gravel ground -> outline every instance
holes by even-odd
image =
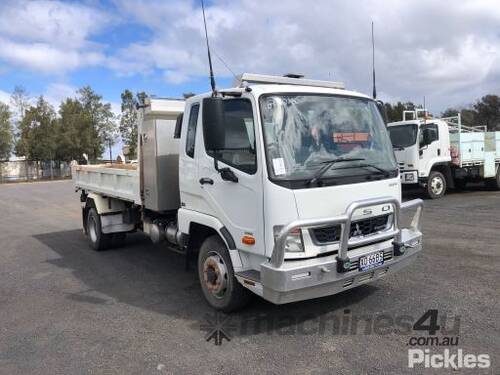
[[[0,374],[41,374],[134,373],[138,374],[253,373],[257,374],[296,373],[300,374],[423,373],[424,369],[408,369],[408,342],[412,336],[427,336],[423,332],[370,329],[369,321],[395,322],[405,320],[411,324],[428,309],[437,309],[441,324],[452,331],[448,336],[459,336],[459,347],[467,354],[490,353],[492,367],[482,372],[500,374],[500,194],[477,187],[458,193],[452,193],[438,201],[426,201],[424,216],[424,250],[416,262],[403,272],[335,296],[281,306],[276,306],[256,298],[247,309],[230,317],[218,316],[205,304],[194,270],[186,272],[184,257],[151,244],[142,234],[129,235],[125,247],[98,253],[89,249],[81,230],[79,200],[71,181],[0,185]],[[215,319],[220,319],[231,341],[223,340],[220,346],[205,340],[206,330]],[[361,322],[356,334],[354,325],[343,324],[338,328],[336,322],[353,322],[359,318]],[[441,354],[445,348],[421,346]],[[459,324],[453,332],[454,317],[459,317]],[[451,373],[450,369],[441,369],[435,373]]]

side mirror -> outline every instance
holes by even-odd
[[[225,145],[225,127],[224,104],[223,99],[219,97],[211,97],[203,99],[202,117],[203,125],[203,133],[205,146],[206,150],[215,152],[224,149]]]
[[[385,125],[386,124],[388,123],[388,119],[386,107],[384,103],[382,101],[378,100],[377,99],[376,104],[378,109],[383,119]]]
[[[181,136],[182,125],[183,117],[183,113],[179,114],[176,120],[176,124],[174,132],[174,137],[175,139],[179,139]]]
[[[432,129],[428,128],[424,128],[423,131],[422,135],[423,137],[423,142],[422,146],[425,146],[430,144],[434,141],[436,140],[435,133]]]

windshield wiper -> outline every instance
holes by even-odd
[[[400,150],[404,150],[406,148],[400,145],[396,145],[394,144],[392,145],[394,149]]]
[[[384,169],[373,164],[365,163],[367,164],[362,164],[355,166],[358,167],[370,167],[375,169],[384,175],[385,178],[390,177],[392,171]]]
[[[344,158],[340,157],[340,158],[333,159],[321,162],[320,164],[326,164],[321,168],[315,173],[315,175],[306,183],[309,185],[316,183],[333,165],[339,162],[360,161],[362,161],[366,159],[364,158]]]

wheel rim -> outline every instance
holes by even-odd
[[[443,192],[444,188],[444,183],[443,179],[439,176],[432,177],[430,185],[432,193],[436,195],[440,195]]]
[[[203,264],[203,278],[204,284],[207,290],[215,297],[219,299],[224,297],[227,289],[227,281],[228,277],[227,273],[227,269],[223,259],[218,253],[214,252],[210,252],[208,257],[205,260]]]
[[[91,216],[89,217],[88,228],[89,234],[92,242],[95,243],[97,240],[97,225],[95,219]]]

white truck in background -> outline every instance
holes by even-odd
[[[185,101],[164,99],[149,99],[139,112],[139,165],[95,165],[76,166],[73,171],[74,181],[81,194],[83,226],[92,248],[102,250],[123,239],[127,233],[142,230],[155,242],[162,242],[168,247],[187,254],[197,254],[199,279],[204,295],[211,307],[228,312],[242,307],[252,292],[271,302],[279,304],[330,295],[379,279],[408,266],[422,249],[422,234],[420,228],[422,200],[402,203],[399,171],[378,103],[367,96],[347,90],[339,83],[298,78],[243,74],[233,88],[191,97]],[[414,208],[413,221],[403,228],[401,211]]]
[[[421,185],[431,199],[441,198],[449,187],[463,189],[469,181],[484,181],[494,189],[500,190],[500,131],[494,132],[488,132],[485,126],[470,127],[462,124],[460,112],[457,116],[442,118],[428,118],[426,109],[418,109],[414,111],[403,111],[403,121],[388,123],[388,129],[400,170],[402,184]]]

